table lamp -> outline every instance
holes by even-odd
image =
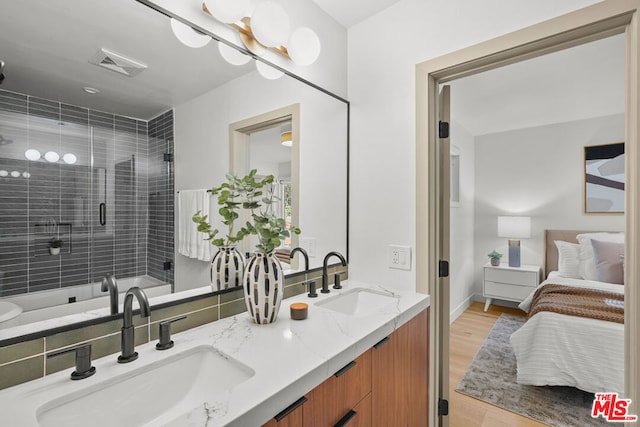
[[[530,217],[518,216],[498,216],[498,237],[505,237],[509,239],[508,244],[509,250],[508,254],[509,262],[509,267],[520,267],[521,263],[520,238],[530,238],[531,230]]]

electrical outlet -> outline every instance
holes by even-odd
[[[389,245],[388,256],[388,262],[389,268],[408,270],[412,269],[411,268],[411,248],[408,246],[393,245]]]
[[[316,238],[310,237],[300,237],[299,242],[300,246],[304,249],[305,249],[309,257],[315,257],[316,255]]]

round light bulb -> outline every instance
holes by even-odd
[[[60,158],[59,154],[53,151],[46,152],[44,156],[47,161],[53,163],[57,162]]]
[[[224,23],[230,24],[241,20],[243,17],[248,16],[248,11],[250,4],[250,0],[205,0],[204,2],[208,10],[214,18]]]
[[[25,172],[22,173],[22,175],[23,177],[28,179],[28,177],[29,179],[31,175],[30,173],[25,171]]]
[[[256,39],[262,44],[268,47],[278,47],[285,44],[288,40],[290,28],[289,18],[285,10],[279,5],[270,1],[265,1],[257,5],[251,17],[251,25],[252,31]]]
[[[25,151],[25,156],[28,160],[35,161],[39,160],[41,158],[41,154],[38,150],[34,149],[29,149]]]
[[[77,160],[77,157],[72,153],[67,153],[63,155],[63,161],[67,164],[75,164]]]
[[[292,33],[287,46],[288,54],[295,64],[302,66],[308,66],[315,62],[319,56],[321,49],[321,44],[319,38],[315,32],[309,28],[305,27],[299,27]]]
[[[18,171],[12,171],[11,174],[12,177],[16,178],[21,176],[21,173]]]
[[[260,61],[256,61],[256,67],[259,73],[265,78],[270,80],[274,80],[280,78],[285,74],[283,72],[276,69]]]
[[[234,48],[229,46],[222,42],[218,42],[218,48],[221,55],[227,62],[233,65],[239,66],[248,63],[251,59],[251,57],[245,54]]]
[[[9,175],[8,171],[4,170],[0,170],[0,177],[7,177]]]
[[[204,46],[208,44],[212,39],[208,35],[197,32],[189,26],[173,18],[172,17],[170,21],[172,30],[177,39],[185,45],[192,48],[199,48]]]

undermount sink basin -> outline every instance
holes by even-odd
[[[232,388],[253,376],[255,372],[250,368],[219,353],[211,347],[205,346],[191,349],[143,367],[130,373],[94,384],[75,393],[58,398],[45,404],[35,413],[40,427],[74,427],[86,426],[97,427],[154,426],[161,425],[192,409],[226,393]],[[99,378],[99,370],[93,378]]]
[[[332,310],[346,315],[361,316],[367,315],[390,304],[394,304],[398,300],[395,296],[385,293],[363,288],[355,288],[317,303],[316,305],[325,309]]]

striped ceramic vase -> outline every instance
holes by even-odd
[[[222,246],[214,256],[210,265],[210,281],[213,291],[217,291],[241,286],[242,282],[242,276],[244,268],[244,259],[241,253],[238,251],[236,246]]]
[[[280,262],[277,258],[274,253],[267,254],[256,252],[248,261],[245,268],[243,281],[243,285],[246,307],[254,323],[261,324],[266,324],[274,322],[276,320],[283,296],[284,286],[284,281],[283,270]]]

